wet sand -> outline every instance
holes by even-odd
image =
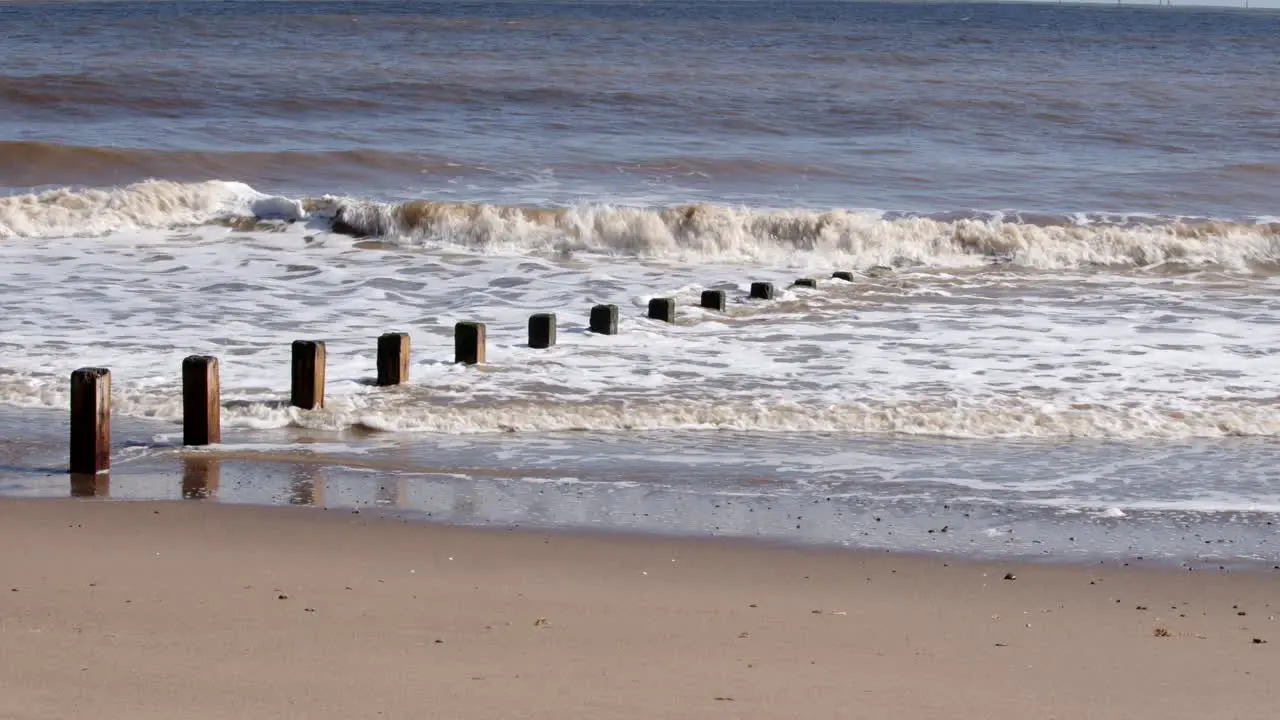
[[[1272,614],[1280,572],[1233,573],[1115,565],[1057,566],[970,563],[945,558],[780,548],[742,542],[484,530],[431,525],[343,510],[231,506],[189,501],[167,503],[0,499],[0,717],[28,720],[88,715],[104,719],[265,717],[682,718],[901,717],[905,718],[1274,717],[1280,629]]]

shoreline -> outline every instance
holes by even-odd
[[[489,717],[846,717],[850,708],[867,717],[1271,717],[1278,691],[1269,673],[1280,645],[1272,578],[1258,573],[1194,572],[1112,564],[1080,567],[774,547],[735,541],[511,531],[426,524],[366,513],[178,502],[100,502],[1,499],[0,504],[0,639],[10,651],[0,656],[0,675],[12,689],[0,697],[0,715],[26,719],[63,717],[92,709],[102,718],[267,716],[323,718],[413,715],[428,705],[446,716]]]
[[[630,435],[586,434],[506,437],[392,438],[376,441],[323,431],[229,431],[226,444],[192,451],[174,444],[170,425],[122,416],[116,426],[112,474],[73,488],[65,471],[65,413],[4,412],[0,428],[0,496],[47,497],[104,493],[112,499],[143,500],[205,499],[228,504],[311,505],[382,512],[422,521],[468,527],[510,527],[697,538],[706,536],[738,538],[763,544],[1086,565],[1101,560],[1155,562],[1176,566],[1270,569],[1280,561],[1279,515],[1258,510],[1208,511],[1130,507],[1122,499],[1085,507],[1055,506],[1011,480],[987,480],[978,453],[1001,453],[1003,473],[1016,470],[1015,460],[1051,450],[1068,463],[1075,458],[1127,463],[1152,448],[1089,445],[1079,449],[1032,445],[919,443],[907,440],[851,438],[848,446],[823,447],[824,440],[768,437],[769,450],[749,457],[732,451],[752,438],[727,438],[736,444],[686,462],[662,457],[708,439],[701,435]],[[1152,478],[1162,486],[1129,494],[1139,500],[1186,497],[1198,484],[1195,467]],[[802,439],[838,457],[833,467],[816,461],[817,476],[798,471],[777,452]],[[1199,452],[1202,463],[1259,451],[1227,442]],[[1083,498],[1107,492],[1084,484],[1064,492]],[[1248,455],[1249,463],[1265,469],[1265,456]],[[873,470],[857,459],[870,456],[882,464]],[[902,461],[902,477],[893,477],[892,463]],[[975,494],[967,483],[993,488]],[[949,463],[942,471],[926,469],[938,462]],[[1029,468],[1028,484],[1041,482]]]

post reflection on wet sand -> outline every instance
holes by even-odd
[[[79,473],[70,475],[70,497],[99,497],[106,498],[110,496],[110,474],[105,472],[95,474]]]
[[[205,456],[188,456],[183,458],[182,495],[183,499],[202,499],[216,497],[220,483],[221,471],[221,464],[217,458]]]
[[[324,491],[324,469],[321,465],[306,463],[301,463],[294,466],[290,473],[287,502],[293,505],[317,505],[323,503]]]
[[[405,506],[408,496],[405,478],[388,476],[381,480],[375,494],[375,503],[381,506],[399,508]]]

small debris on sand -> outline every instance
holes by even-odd
[[[536,627],[545,627],[549,626],[549,620],[544,617],[540,617],[535,620],[534,625]]]
[[[1008,573],[1002,578],[1007,581],[1011,581],[1016,580],[1016,576],[1011,572]]]
[[[288,599],[288,595],[283,593],[279,594],[277,599],[281,600],[285,600]]]
[[[1162,627],[1158,627],[1154,629],[1153,634],[1156,637],[1165,638],[1173,636],[1168,629]]]
[[[1253,638],[1252,640],[1252,644],[1266,644],[1267,640],[1259,638]]]

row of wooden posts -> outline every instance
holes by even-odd
[[[70,474],[106,473],[110,466],[110,370],[103,368],[81,368],[71,374]],[[217,357],[189,356],[182,362],[183,445],[201,446],[220,443],[220,377]],[[292,347],[290,404],[303,410],[324,407],[326,351],[323,341],[294,341]],[[377,344],[377,386],[392,386],[409,382],[410,338],[407,333],[397,332],[380,335]],[[483,364],[486,357],[486,325],[478,322],[460,322],[455,325],[455,363]],[[556,345],[556,315],[550,312],[531,315],[528,324],[528,345],[541,350]],[[618,333],[619,306],[609,304],[593,306],[589,316],[589,331],[612,336]],[[676,317],[676,299],[664,297],[649,300],[647,317],[673,323]],[[722,312],[726,310],[726,291],[708,290],[701,292],[700,307]],[[777,295],[774,284],[754,281],[749,292],[752,299],[771,300]],[[793,282],[793,287],[817,288],[817,280],[805,277]],[[834,272],[833,278],[853,281],[852,272]]]

